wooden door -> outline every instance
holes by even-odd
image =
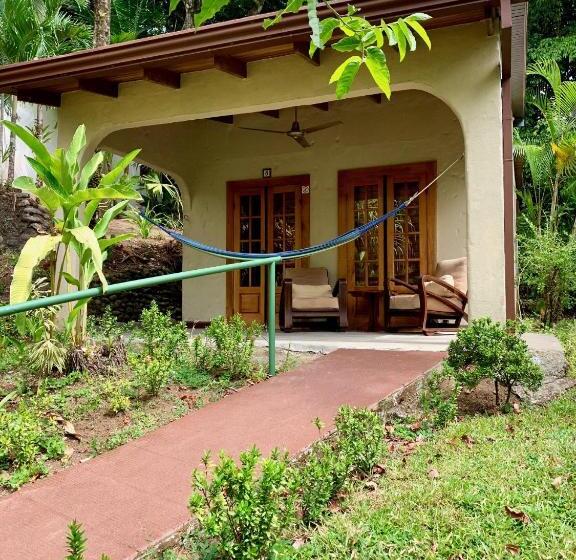
[[[241,252],[265,253],[282,252],[309,246],[309,175],[260,180],[232,182],[228,183],[228,247]],[[266,296],[266,268],[262,267],[243,270],[227,275],[227,314],[241,313],[247,321],[265,322],[267,305]],[[307,264],[305,260],[286,261],[276,266],[276,312],[278,312],[282,280],[286,269]]]
[[[265,236],[266,230],[266,210],[265,191],[262,185],[236,190],[233,197],[233,227],[234,233],[232,250],[246,253],[263,253],[266,248]],[[233,273],[234,291],[233,311],[241,313],[247,322],[256,321],[263,322],[265,314],[265,267],[247,268]]]
[[[352,328],[364,330],[368,327],[370,314],[370,298],[357,295],[363,292],[375,291],[383,295],[390,277],[396,277],[412,283],[421,275],[429,272],[435,261],[435,191],[434,186],[411,205],[408,209],[354,242],[339,249],[339,273],[347,279],[349,291],[355,292],[356,296],[348,296],[349,319]],[[339,231],[344,232],[370,221],[388,211],[428,184],[434,177],[435,165],[431,163],[380,167],[339,172]],[[379,325],[384,323],[383,296],[376,314]]]

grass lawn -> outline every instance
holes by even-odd
[[[386,472],[374,490],[367,490],[363,485],[341,504],[340,511],[329,516],[322,526],[304,536],[306,543],[294,553],[294,558],[375,559],[421,559],[442,558],[459,560],[512,558],[553,559],[576,558],[576,392],[572,392],[545,408],[533,408],[517,414],[489,417],[472,417],[439,432],[409,455],[398,453],[391,454],[385,464]]]

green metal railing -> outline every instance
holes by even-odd
[[[48,297],[30,300],[21,303],[0,307],[0,317],[11,315],[33,310],[101,296],[108,295],[201,277],[244,269],[266,266],[268,273],[268,333],[269,355],[269,375],[276,375],[276,352],[275,348],[276,330],[275,324],[276,318],[276,288],[275,283],[276,263],[281,262],[281,257],[270,257],[259,259],[239,262],[200,269],[135,280],[109,285],[105,292],[102,287],[91,288],[86,290],[64,293]]]

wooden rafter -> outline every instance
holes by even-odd
[[[229,56],[222,56],[218,55],[214,57],[214,66],[220,70],[236,77],[241,78],[247,78],[247,64],[239,59]]]
[[[163,86],[175,89],[179,89],[181,85],[181,75],[180,73],[160,68],[146,68],[144,71],[144,79]]]
[[[17,96],[18,100],[26,102],[55,107],[60,107],[61,103],[61,98],[60,94],[41,90],[18,90]]]
[[[311,106],[317,109],[322,111],[327,112],[329,111],[329,103],[327,102],[323,102],[325,103],[320,103],[314,104]]]
[[[221,123],[231,125],[234,123],[234,116],[232,115],[228,115],[224,116],[210,117],[209,120],[210,120]]]
[[[108,97],[114,98],[118,97],[119,89],[118,84],[113,82],[97,79],[80,79],[78,83],[80,90]]]
[[[274,110],[269,110],[261,111],[260,113],[263,115],[273,118],[278,119],[280,116],[280,111],[276,109]]]
[[[312,64],[316,66],[320,66],[320,51],[316,50],[315,54],[311,57],[309,55],[309,43],[302,41],[297,41],[293,43],[294,53],[299,55],[307,61]]]

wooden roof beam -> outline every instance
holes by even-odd
[[[273,118],[278,119],[280,116],[280,111],[276,109],[277,110],[265,110],[260,112],[260,114]]]
[[[119,93],[119,87],[117,83],[98,79],[80,79],[78,82],[80,90],[104,96],[106,97],[117,98]]]
[[[144,68],[144,79],[151,82],[174,89],[179,89],[181,86],[181,75],[180,73],[160,68]]]
[[[294,53],[299,55],[307,61],[312,64],[316,66],[320,66],[320,51],[316,50],[315,54],[311,58],[309,55],[309,43],[302,41],[297,41],[293,43]]]
[[[325,102],[323,103],[319,103],[311,105],[313,107],[317,109],[322,111],[327,112],[329,111],[329,102]]]
[[[210,117],[209,120],[222,123],[225,124],[232,125],[234,122],[234,116],[232,115],[228,115],[224,116]]]
[[[52,92],[40,90],[18,90],[17,95],[18,100],[26,102],[55,107],[61,107],[61,94]]]
[[[231,75],[242,79],[247,78],[247,64],[239,59],[229,56],[220,55],[216,55],[214,58],[214,66],[218,69]]]
[[[368,96],[371,100],[377,104],[382,104],[382,94],[373,94]]]

